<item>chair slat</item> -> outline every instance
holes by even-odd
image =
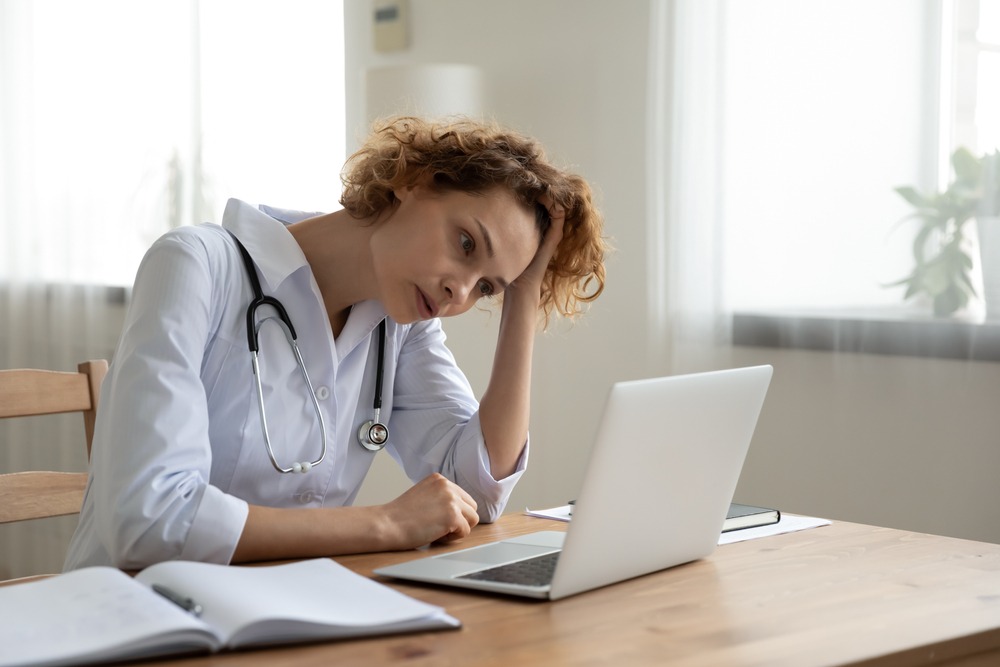
[[[97,359],[78,364],[76,373],[38,369],[23,369],[0,370],[0,418],[37,416],[80,411],[83,418],[88,460],[92,443],[99,401],[100,388],[108,370],[107,360]],[[0,524],[78,514],[81,509],[88,477],[86,472],[32,471],[0,473]],[[31,442],[24,445],[48,446],[50,442]]]
[[[87,473],[50,472],[31,471],[0,475],[0,524],[39,518],[74,514],[80,512],[87,480]]]
[[[0,370],[0,393],[3,397],[0,407],[0,418],[50,414],[77,411],[91,410],[91,400],[87,377],[80,373],[28,369]]]

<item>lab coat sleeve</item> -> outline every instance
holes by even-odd
[[[120,342],[103,388],[93,453],[91,481],[87,499],[99,541],[115,566],[139,569],[157,561],[176,559],[229,563],[249,513],[247,503],[209,484],[211,454],[206,394],[200,375],[203,353],[213,330],[214,304],[220,302],[226,282],[225,263],[219,260],[220,253],[206,246],[206,237],[186,227],[157,241],[141,263]]]
[[[438,319],[411,326],[401,343],[393,389],[393,406],[390,422],[392,453],[402,465],[410,479],[416,481],[434,472],[440,473],[463,488],[476,500],[481,522],[492,522],[501,515],[512,491],[527,466],[528,445],[526,441],[515,472],[499,481],[493,477],[479,419],[478,404],[471,387],[445,343],[445,334]]]

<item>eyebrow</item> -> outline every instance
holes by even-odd
[[[488,257],[493,258],[495,257],[494,247],[489,232],[483,224],[478,218],[474,218],[475,221],[484,240],[486,246]]]
[[[481,221],[477,218],[474,218],[475,221],[483,238],[486,247],[488,258],[495,258],[495,252],[491,237],[488,231]],[[500,277],[498,277],[493,279],[500,287],[500,291],[505,291],[509,285],[507,281]]]

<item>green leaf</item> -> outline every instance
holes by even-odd
[[[976,293],[975,289],[968,274],[964,272],[959,275],[960,280],[968,294],[975,295]]]
[[[912,274],[905,277],[888,283],[884,283],[881,287],[888,288],[898,287],[911,282],[912,278]]]
[[[934,314],[939,317],[945,317],[949,316],[965,304],[963,302],[963,296],[959,290],[951,288],[935,296],[933,300],[933,304]]]
[[[918,267],[925,263],[926,251],[926,247],[931,233],[936,230],[934,226],[924,225],[916,234],[913,241],[913,254]]]
[[[919,209],[930,208],[932,205],[930,200],[918,192],[915,188],[909,186],[895,187],[895,191],[909,203]]]
[[[981,180],[982,166],[980,160],[967,149],[963,147],[959,147],[953,154],[951,160],[956,176],[956,181],[968,183],[977,183]]]
[[[946,316],[967,305],[971,296],[976,293],[970,277],[974,262],[964,248],[967,223],[978,215],[982,217],[985,211],[1000,211],[1000,151],[978,157],[966,148],[957,148],[950,157],[955,176],[943,192],[921,193],[915,187],[904,186],[893,189],[915,209],[912,213],[898,222],[896,226],[914,218],[921,221],[911,241],[914,266],[910,275],[889,286],[906,286],[905,300],[923,292],[931,297],[935,315]],[[987,177],[991,183],[983,182]]]
[[[946,292],[951,286],[951,282],[949,278],[947,268],[940,262],[928,265],[923,282],[927,292],[932,295],[937,296]]]

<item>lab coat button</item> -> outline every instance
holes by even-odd
[[[324,400],[328,399],[330,395],[330,391],[328,387],[324,386],[319,386],[316,391],[316,397],[320,400]]]
[[[302,504],[309,504],[315,501],[318,497],[316,493],[312,491],[306,491],[294,495],[292,498]]]

